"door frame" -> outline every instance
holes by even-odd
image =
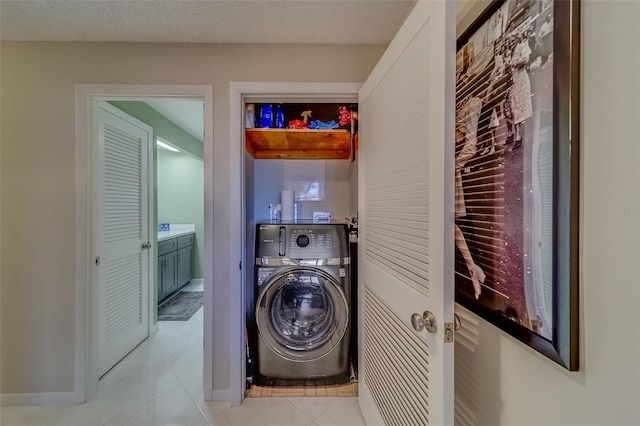
[[[253,260],[249,258],[246,246],[246,191],[245,173],[244,104],[246,99],[272,101],[276,99],[280,102],[345,102],[349,103],[357,102],[359,90],[363,83],[328,83],[306,82],[301,83],[279,82],[230,82],[230,141],[237,146],[231,149],[231,164],[235,164],[239,167],[232,167],[231,186],[232,218],[237,218],[230,228],[237,230],[239,237],[233,240],[239,243],[241,264],[253,268]],[[230,309],[231,338],[230,343],[230,392],[229,399],[232,407],[240,405],[244,398],[246,367],[246,325],[245,320],[246,276],[245,271],[239,270],[239,285],[232,285],[230,291],[230,305],[238,309]]]
[[[98,392],[98,292],[92,287],[91,230],[93,226],[91,212],[93,195],[90,178],[94,168],[91,157],[91,147],[95,125],[95,109],[99,101],[110,100],[137,100],[156,97],[171,98],[200,98],[204,100],[204,217],[205,252],[204,271],[204,349],[203,380],[205,399],[211,399],[213,384],[212,313],[213,271],[212,251],[213,242],[213,87],[204,85],[133,85],[79,84],[75,86],[76,102],[76,185],[75,270],[75,337],[74,400],[79,403],[87,401]],[[149,334],[158,329],[154,320],[154,309],[150,309]],[[149,289],[150,296],[149,303],[153,305],[153,285]]]

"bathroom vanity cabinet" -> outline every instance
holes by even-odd
[[[165,239],[158,242],[158,301],[159,303],[170,296],[189,283],[193,276],[193,262],[194,242],[195,234],[191,233],[186,235]]]

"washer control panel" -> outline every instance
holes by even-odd
[[[344,258],[349,257],[348,235],[346,225],[342,224],[258,224],[257,228],[256,249],[256,257],[261,258],[321,259],[338,258]]]
[[[322,251],[331,251],[333,247],[332,242],[332,232],[322,229],[293,229],[291,233],[291,248],[297,248]]]

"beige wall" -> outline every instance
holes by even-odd
[[[377,47],[314,47],[311,55],[290,54],[290,47],[105,44],[39,44],[3,43],[1,63],[1,146],[0,159],[2,252],[1,279],[1,393],[63,391],[73,390],[74,325],[74,83],[210,84],[214,86],[215,178],[229,176],[228,82],[265,80],[310,81],[356,81],[364,79],[384,49]],[[456,362],[457,397],[464,396],[465,407],[476,425],[640,424],[640,392],[640,217],[607,217],[606,210],[640,209],[640,127],[640,65],[639,2],[584,1],[581,185],[581,370],[571,374],[471,314],[467,326],[477,327],[479,343]],[[214,193],[216,224],[227,219],[228,186],[219,184]],[[228,297],[228,269],[216,270],[216,297]],[[220,249],[216,265],[224,265],[226,253]],[[229,242],[230,234],[220,233],[221,245]],[[465,350],[456,346],[457,356]]]
[[[8,42],[1,45],[1,154],[0,159],[2,252],[0,319],[2,326],[0,357],[0,394],[74,391],[75,321],[74,317],[75,291],[75,84],[187,84],[212,85],[214,92],[214,300],[229,301],[231,266],[228,248],[232,237],[229,229],[230,167],[230,145],[239,141],[229,141],[229,81],[303,81],[352,82],[364,80],[384,50],[381,46],[268,46],[234,45],[61,43],[22,43]],[[215,388],[229,389],[228,331],[229,315],[223,309],[215,310],[214,352],[223,356],[214,358]]]
[[[640,218],[637,213],[640,208],[640,102],[640,34],[637,23],[640,18],[640,2],[587,0],[583,2],[581,154],[580,321],[580,371],[571,373],[559,367],[472,314],[462,313],[467,330],[478,335],[477,342],[459,340],[456,346],[456,406],[459,425],[640,425]],[[632,210],[632,216],[611,217],[609,211]]]

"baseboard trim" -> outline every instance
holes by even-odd
[[[158,332],[159,330],[159,323],[156,321],[150,328],[149,333],[149,337],[154,334]]]
[[[204,279],[202,278],[194,278],[196,279],[191,279],[190,283],[196,285],[203,285],[204,283]]]
[[[75,392],[45,392],[41,393],[29,393],[7,394],[0,394],[0,406],[28,406],[49,405],[53,405],[71,403],[78,403],[78,399]]]

